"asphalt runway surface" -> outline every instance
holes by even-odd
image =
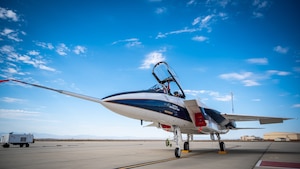
[[[178,159],[174,157],[174,151],[175,147],[166,147],[164,141],[38,141],[27,148],[15,146],[8,148],[0,148],[0,169],[69,169],[81,168],[90,169],[128,169],[135,168],[148,169],[152,168],[159,169],[164,169],[168,168],[177,169],[201,168],[210,169],[222,168],[239,169],[256,169],[275,168],[279,169],[286,168],[300,168],[300,142],[239,142],[225,141],[227,154],[218,154],[218,142],[191,142],[190,145],[191,152],[182,154],[181,158]]]

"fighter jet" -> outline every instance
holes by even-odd
[[[174,152],[176,158],[180,158],[182,150],[189,150],[189,142],[192,135],[210,135],[211,139],[214,140],[216,135],[219,143],[220,152],[225,152],[225,144],[221,139],[220,135],[228,133],[230,130],[245,129],[252,129],[250,128],[238,128],[235,122],[242,121],[258,121],[262,124],[281,123],[285,120],[289,120],[290,118],[271,117],[230,114],[225,114],[218,111],[207,106],[197,99],[187,100],[184,91],[180,85],[177,76],[167,63],[162,61],[155,64],[152,70],[152,73],[157,82],[157,84],[150,88],[145,90],[131,91],[118,93],[107,96],[101,99],[63,90],[60,90],[44,86],[13,79],[0,80],[0,83],[11,81],[57,92],[63,94],[83,99],[102,104],[105,107],[114,112],[127,117],[140,120],[142,125],[143,121],[153,122],[148,126],[153,126],[174,133],[174,141],[176,145]],[[182,146],[182,134],[187,134],[187,139]]]

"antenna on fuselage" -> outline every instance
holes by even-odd
[[[232,114],[234,114],[234,110],[233,97],[233,92],[231,92],[231,96],[232,108]]]

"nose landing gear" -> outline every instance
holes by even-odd
[[[181,149],[179,144],[180,144],[181,141],[182,143],[182,137],[180,129],[178,126],[173,126],[174,128],[174,140],[176,144],[175,152],[175,156],[176,158],[180,158],[181,156]]]

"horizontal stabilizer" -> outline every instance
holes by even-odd
[[[264,124],[277,123],[283,123],[283,119],[277,118],[272,118],[268,119],[262,119],[258,120],[260,121],[260,124]]]
[[[230,130],[238,130],[251,129],[266,129],[264,128],[256,128],[250,127],[246,127],[244,128],[233,128]]]
[[[258,116],[241,115],[233,114],[222,114],[223,116],[224,117],[229,120],[240,121],[259,121],[261,125],[262,124],[266,124],[277,123],[281,123],[285,120],[289,120],[293,118],[286,118],[274,117]]]

